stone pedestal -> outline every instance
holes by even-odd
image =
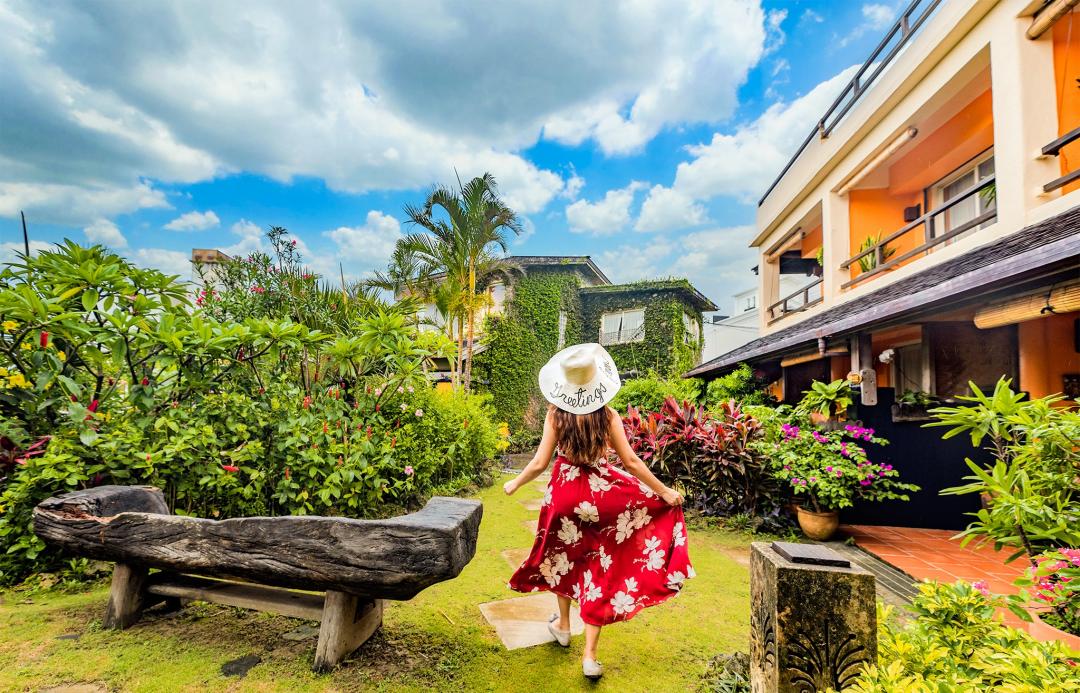
[[[804,693],[830,689],[840,691],[851,684],[865,665],[877,662],[877,628],[874,575],[852,564],[838,553],[820,545],[756,542],[751,545],[751,628],[750,661],[751,687],[754,693]]]

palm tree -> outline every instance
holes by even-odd
[[[423,228],[427,233],[408,234],[402,241],[403,249],[433,273],[444,273],[445,279],[461,289],[463,314],[458,315],[458,340],[461,345],[461,327],[465,327],[464,354],[459,350],[458,376],[461,376],[461,360],[465,358],[463,381],[466,390],[470,389],[477,312],[488,298],[477,296],[477,283],[490,273],[511,268],[513,264],[491,252],[496,249],[505,253],[508,249],[509,232],[520,235],[522,228],[520,219],[499,197],[495,178],[488,172],[456,190],[444,186],[433,189],[422,206],[406,205],[405,210],[410,222]],[[445,219],[435,216],[438,209],[445,215]]]

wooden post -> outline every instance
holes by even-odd
[[[371,600],[335,590],[326,591],[319,637],[313,669],[320,674],[331,670],[372,636],[382,623],[384,600],[379,599]]]
[[[110,629],[126,629],[139,620],[142,611],[147,605],[146,583],[149,569],[141,566],[124,563],[117,563],[113,572],[110,595],[103,623],[104,627]]]

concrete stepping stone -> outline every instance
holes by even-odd
[[[506,560],[512,570],[515,570],[521,566],[528,556],[530,552],[530,548],[515,548],[513,549],[508,549],[501,552],[502,557]]]
[[[320,629],[317,627],[305,624],[300,626],[293,630],[285,633],[281,636],[283,639],[294,642],[298,642],[312,638],[317,637]]]
[[[749,548],[724,547],[721,550],[723,554],[738,564],[747,568],[750,566],[750,552]]]
[[[521,597],[485,603],[478,606],[484,617],[495,629],[497,635],[507,650],[526,648],[555,641],[547,629],[548,621],[552,614],[558,612],[556,597],[550,593],[537,593]],[[571,605],[571,635],[581,635],[584,631],[584,624],[581,620],[577,606]]]
[[[236,676],[242,678],[255,666],[261,662],[261,658],[257,655],[251,654],[230,661],[223,664],[221,668],[222,675],[227,676]]]
[[[529,531],[531,535],[535,537],[537,532],[538,526],[538,520],[528,520],[523,522],[523,526]]]
[[[40,693],[108,693],[108,689],[105,685],[97,683],[75,683],[40,689]]]
[[[523,506],[530,511],[538,511],[541,509],[543,502],[543,498],[536,498],[521,501]]]

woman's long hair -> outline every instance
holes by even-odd
[[[593,464],[605,454],[608,446],[608,428],[610,424],[610,416],[606,406],[587,414],[580,415],[564,411],[552,405],[550,409],[556,434],[557,443],[560,453],[572,462],[579,464]]]

